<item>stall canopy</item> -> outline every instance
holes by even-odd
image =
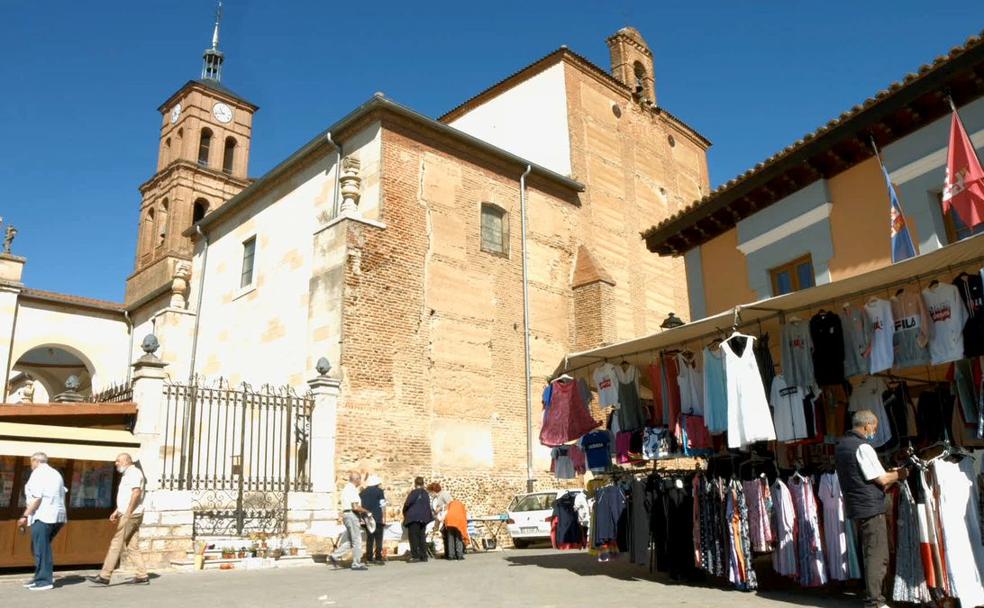
[[[43,452],[52,458],[59,458],[100,461],[114,461],[121,452],[131,452],[136,458],[141,443],[132,433],[123,430],[56,426],[44,424],[31,424],[7,422],[0,422],[0,455],[28,457],[37,452]]]
[[[824,306],[833,309],[835,303],[851,299],[876,295],[887,297],[893,295],[892,289],[911,284],[920,284],[924,287],[933,279],[943,280],[962,271],[977,272],[984,261],[984,233],[951,245],[875,270],[803,290],[742,305],[703,319],[643,337],[587,351],[570,354],[559,371],[575,371],[607,359],[625,358],[666,349],[730,332],[737,320],[738,327],[745,327],[778,317]]]

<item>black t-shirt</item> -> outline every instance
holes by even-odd
[[[812,354],[814,367],[814,373],[817,383],[822,386],[829,385],[837,385],[844,382],[844,346],[843,331],[839,315],[829,311],[821,311],[812,317],[810,321],[810,331],[814,349]]]
[[[964,349],[964,356],[968,358],[980,356],[984,356],[984,282],[980,275],[974,275],[966,273],[962,273],[954,279],[953,284],[957,288],[969,314],[968,319],[963,329]]]

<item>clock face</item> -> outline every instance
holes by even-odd
[[[213,106],[213,115],[215,119],[222,123],[229,123],[233,118],[233,110],[227,104],[219,102]]]
[[[172,109],[170,113],[170,120],[171,124],[176,123],[180,115],[181,111],[181,106],[178,102]]]

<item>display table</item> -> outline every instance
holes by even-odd
[[[508,519],[508,514],[469,517],[468,520],[470,543],[474,551],[481,551],[502,550],[498,545],[498,539]],[[479,544],[478,534],[479,526],[484,530],[483,540],[488,539],[490,542]]]

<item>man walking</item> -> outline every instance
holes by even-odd
[[[384,533],[384,514],[383,510],[386,504],[384,492],[381,487],[381,479],[375,475],[369,475],[366,481],[366,488],[361,491],[361,506],[371,514],[375,521],[375,530],[370,533],[367,527],[367,542],[366,561],[375,565],[385,565],[382,555],[382,544]]]
[[[860,530],[864,563],[866,595],[865,606],[876,608],[888,608],[883,592],[883,585],[889,562],[885,491],[888,487],[907,478],[909,472],[903,467],[886,472],[869,442],[876,434],[879,422],[875,414],[869,410],[859,410],[852,415],[852,428],[838,442],[835,453],[837,473],[844,497],[846,517],[856,521]]]
[[[38,452],[31,456],[30,464],[32,472],[25,488],[26,508],[22,517],[17,521],[19,526],[30,525],[32,550],[35,562],[35,571],[33,579],[24,586],[31,591],[43,591],[53,589],[53,557],[51,547],[51,542],[67,520],[65,501],[66,490],[61,474],[47,464],[48,460],[46,453]]]
[[[130,582],[134,584],[149,584],[149,578],[139,546],[139,529],[142,523],[144,510],[143,501],[145,479],[141,470],[134,465],[132,458],[128,453],[121,453],[114,463],[121,476],[116,498],[116,508],[109,520],[117,523],[117,529],[112,539],[99,576],[88,577],[89,581],[98,585],[109,585],[112,574],[120,563],[121,555],[125,553],[129,558],[136,575]]]
[[[328,556],[334,567],[339,568],[339,561],[350,549],[352,554],[352,562],[351,569],[357,571],[368,570],[367,566],[361,562],[362,554],[361,531],[359,514],[367,512],[362,506],[358,488],[361,482],[361,475],[355,471],[349,473],[349,482],[344,486],[341,495],[342,522],[345,528],[343,540],[333,553]]]

